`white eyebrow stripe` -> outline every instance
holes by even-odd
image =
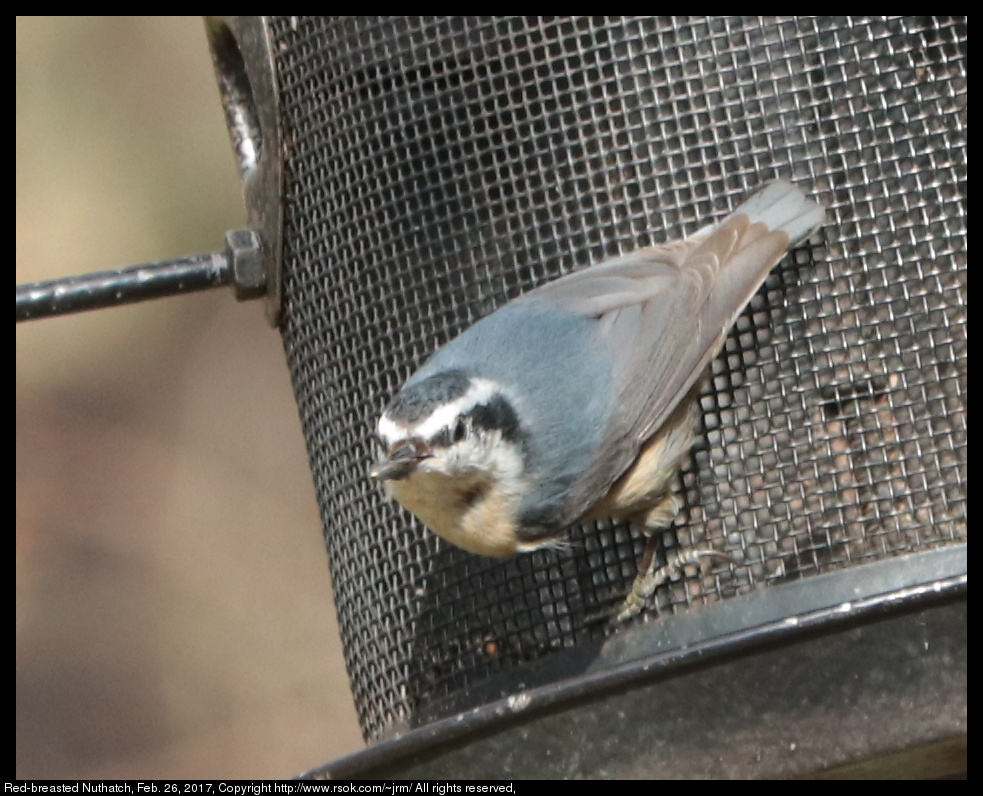
[[[437,408],[431,415],[421,422],[411,427],[397,423],[383,414],[378,421],[377,430],[381,439],[388,445],[413,436],[424,440],[430,439],[440,431],[451,427],[458,417],[465,414],[476,406],[486,403],[497,394],[501,393],[500,387],[494,382],[484,378],[474,377],[464,395]]]
[[[404,434],[400,427],[383,414],[378,420],[377,425],[377,434],[383,441],[390,445],[394,442],[402,438]]]

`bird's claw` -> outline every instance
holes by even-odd
[[[657,567],[655,556],[651,556],[651,562],[638,573],[630,591],[612,622],[615,625],[623,623],[637,615],[644,609],[647,602],[657,589],[668,581],[686,574],[687,567],[697,567],[698,571],[703,559],[714,558],[723,560],[735,566],[737,562],[733,555],[721,551],[704,548],[698,548],[693,550],[681,551],[671,556],[664,565]]]

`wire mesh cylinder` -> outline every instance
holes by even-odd
[[[272,20],[284,130],[284,339],[321,507],[347,661],[364,732],[370,740],[458,708],[487,681],[522,676],[526,666],[610,633],[605,621],[631,586],[644,542],[622,525],[573,527],[567,550],[535,552],[501,563],[451,549],[383,496],[365,474],[374,456],[374,420],[403,381],[439,346],[481,316],[537,284],[617,254],[679,236],[732,209],[748,189],[775,176],[788,177],[829,207],[829,221],[820,236],[782,261],[736,324],[701,396],[703,418],[699,440],[681,476],[686,504],[664,546],[704,543],[734,553],[741,563],[660,589],[650,613],[663,616],[820,573],[966,540],[966,222],[967,28],[965,18],[686,18],[393,18],[319,19],[284,17]]]

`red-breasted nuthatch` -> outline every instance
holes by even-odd
[[[437,534],[467,551],[499,557],[556,544],[565,528],[580,520],[596,518],[628,519],[649,532],[669,525],[679,506],[672,489],[678,467],[693,443],[700,378],[722,345],[730,326],[786,251],[822,225],[825,211],[790,183],[778,179],[763,186],[729,216],[686,239],[642,249],[558,279],[525,293],[476,323],[440,349],[407,381],[379,419],[377,430],[386,452],[369,474],[384,481],[390,494]],[[645,565],[621,617],[632,615],[665,577]]]

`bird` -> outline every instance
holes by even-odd
[[[818,230],[825,221],[825,210],[789,181],[778,179],[765,183],[730,214],[690,236],[639,249],[561,277],[523,293],[469,327],[438,350],[404,383],[380,416],[375,430],[383,451],[368,473],[383,483],[386,493],[447,541],[474,554],[502,558],[545,547],[563,546],[564,530],[581,521],[601,519],[626,520],[650,539],[637,577],[617,617],[620,622],[640,612],[653,591],[676,570],[714,555],[733,560],[721,551],[697,549],[676,556],[659,569],[655,565],[653,532],[670,526],[681,507],[675,477],[695,441],[699,392],[709,365],[719,351],[732,324],[785,253]]]

